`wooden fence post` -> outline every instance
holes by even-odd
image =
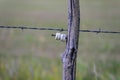
[[[79,4],[79,0],[68,0],[68,34],[66,47],[65,51],[62,56],[63,66],[63,80],[76,80],[76,61],[78,48],[79,38],[79,33],[80,19],[80,15]]]

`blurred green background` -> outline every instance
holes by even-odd
[[[64,42],[56,41],[52,36],[51,38],[51,34],[56,33],[56,31],[41,31],[27,30],[5,29],[0,29],[0,80],[61,80],[62,78],[62,64],[60,54],[64,52],[65,48],[65,44]],[[78,55],[77,62],[77,80],[120,80],[120,35],[118,34],[106,34],[84,33],[80,33],[80,38]],[[63,28],[67,28],[67,1],[65,0],[0,0],[0,25],[9,26],[19,26],[38,27],[42,27]],[[102,30],[119,31],[120,31],[120,0],[80,0],[81,18],[81,29],[88,29],[95,30],[101,28]],[[62,32],[65,33],[67,32]]]

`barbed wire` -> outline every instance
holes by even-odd
[[[36,30],[48,30],[59,31],[63,32],[61,31],[67,31],[67,29],[59,28],[46,28],[48,27],[44,28],[36,27],[31,27],[19,26],[20,27],[12,26],[0,26],[0,28],[6,28],[11,29],[9,28],[15,29],[19,29],[23,30],[27,29]],[[100,30],[79,30],[79,32],[85,32],[98,33],[109,33],[116,34],[120,34],[120,31],[109,31],[98,29]]]

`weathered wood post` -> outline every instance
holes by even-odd
[[[66,47],[65,52],[64,52],[62,57],[63,65],[63,80],[76,80],[76,61],[78,48],[79,38],[79,33],[80,19],[80,15],[79,4],[79,0],[68,0],[68,34]]]

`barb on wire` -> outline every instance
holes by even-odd
[[[59,28],[46,28],[48,27],[44,28],[34,27],[30,27],[18,26],[20,27],[12,26],[0,26],[0,28],[7,28],[11,29],[9,28],[18,29],[24,30],[25,29],[38,30],[48,30],[59,31],[63,32],[61,31],[67,31],[67,29]],[[100,30],[79,30],[79,32],[85,32],[98,33],[109,33],[116,34],[120,34],[120,31],[109,31],[98,29]]]

